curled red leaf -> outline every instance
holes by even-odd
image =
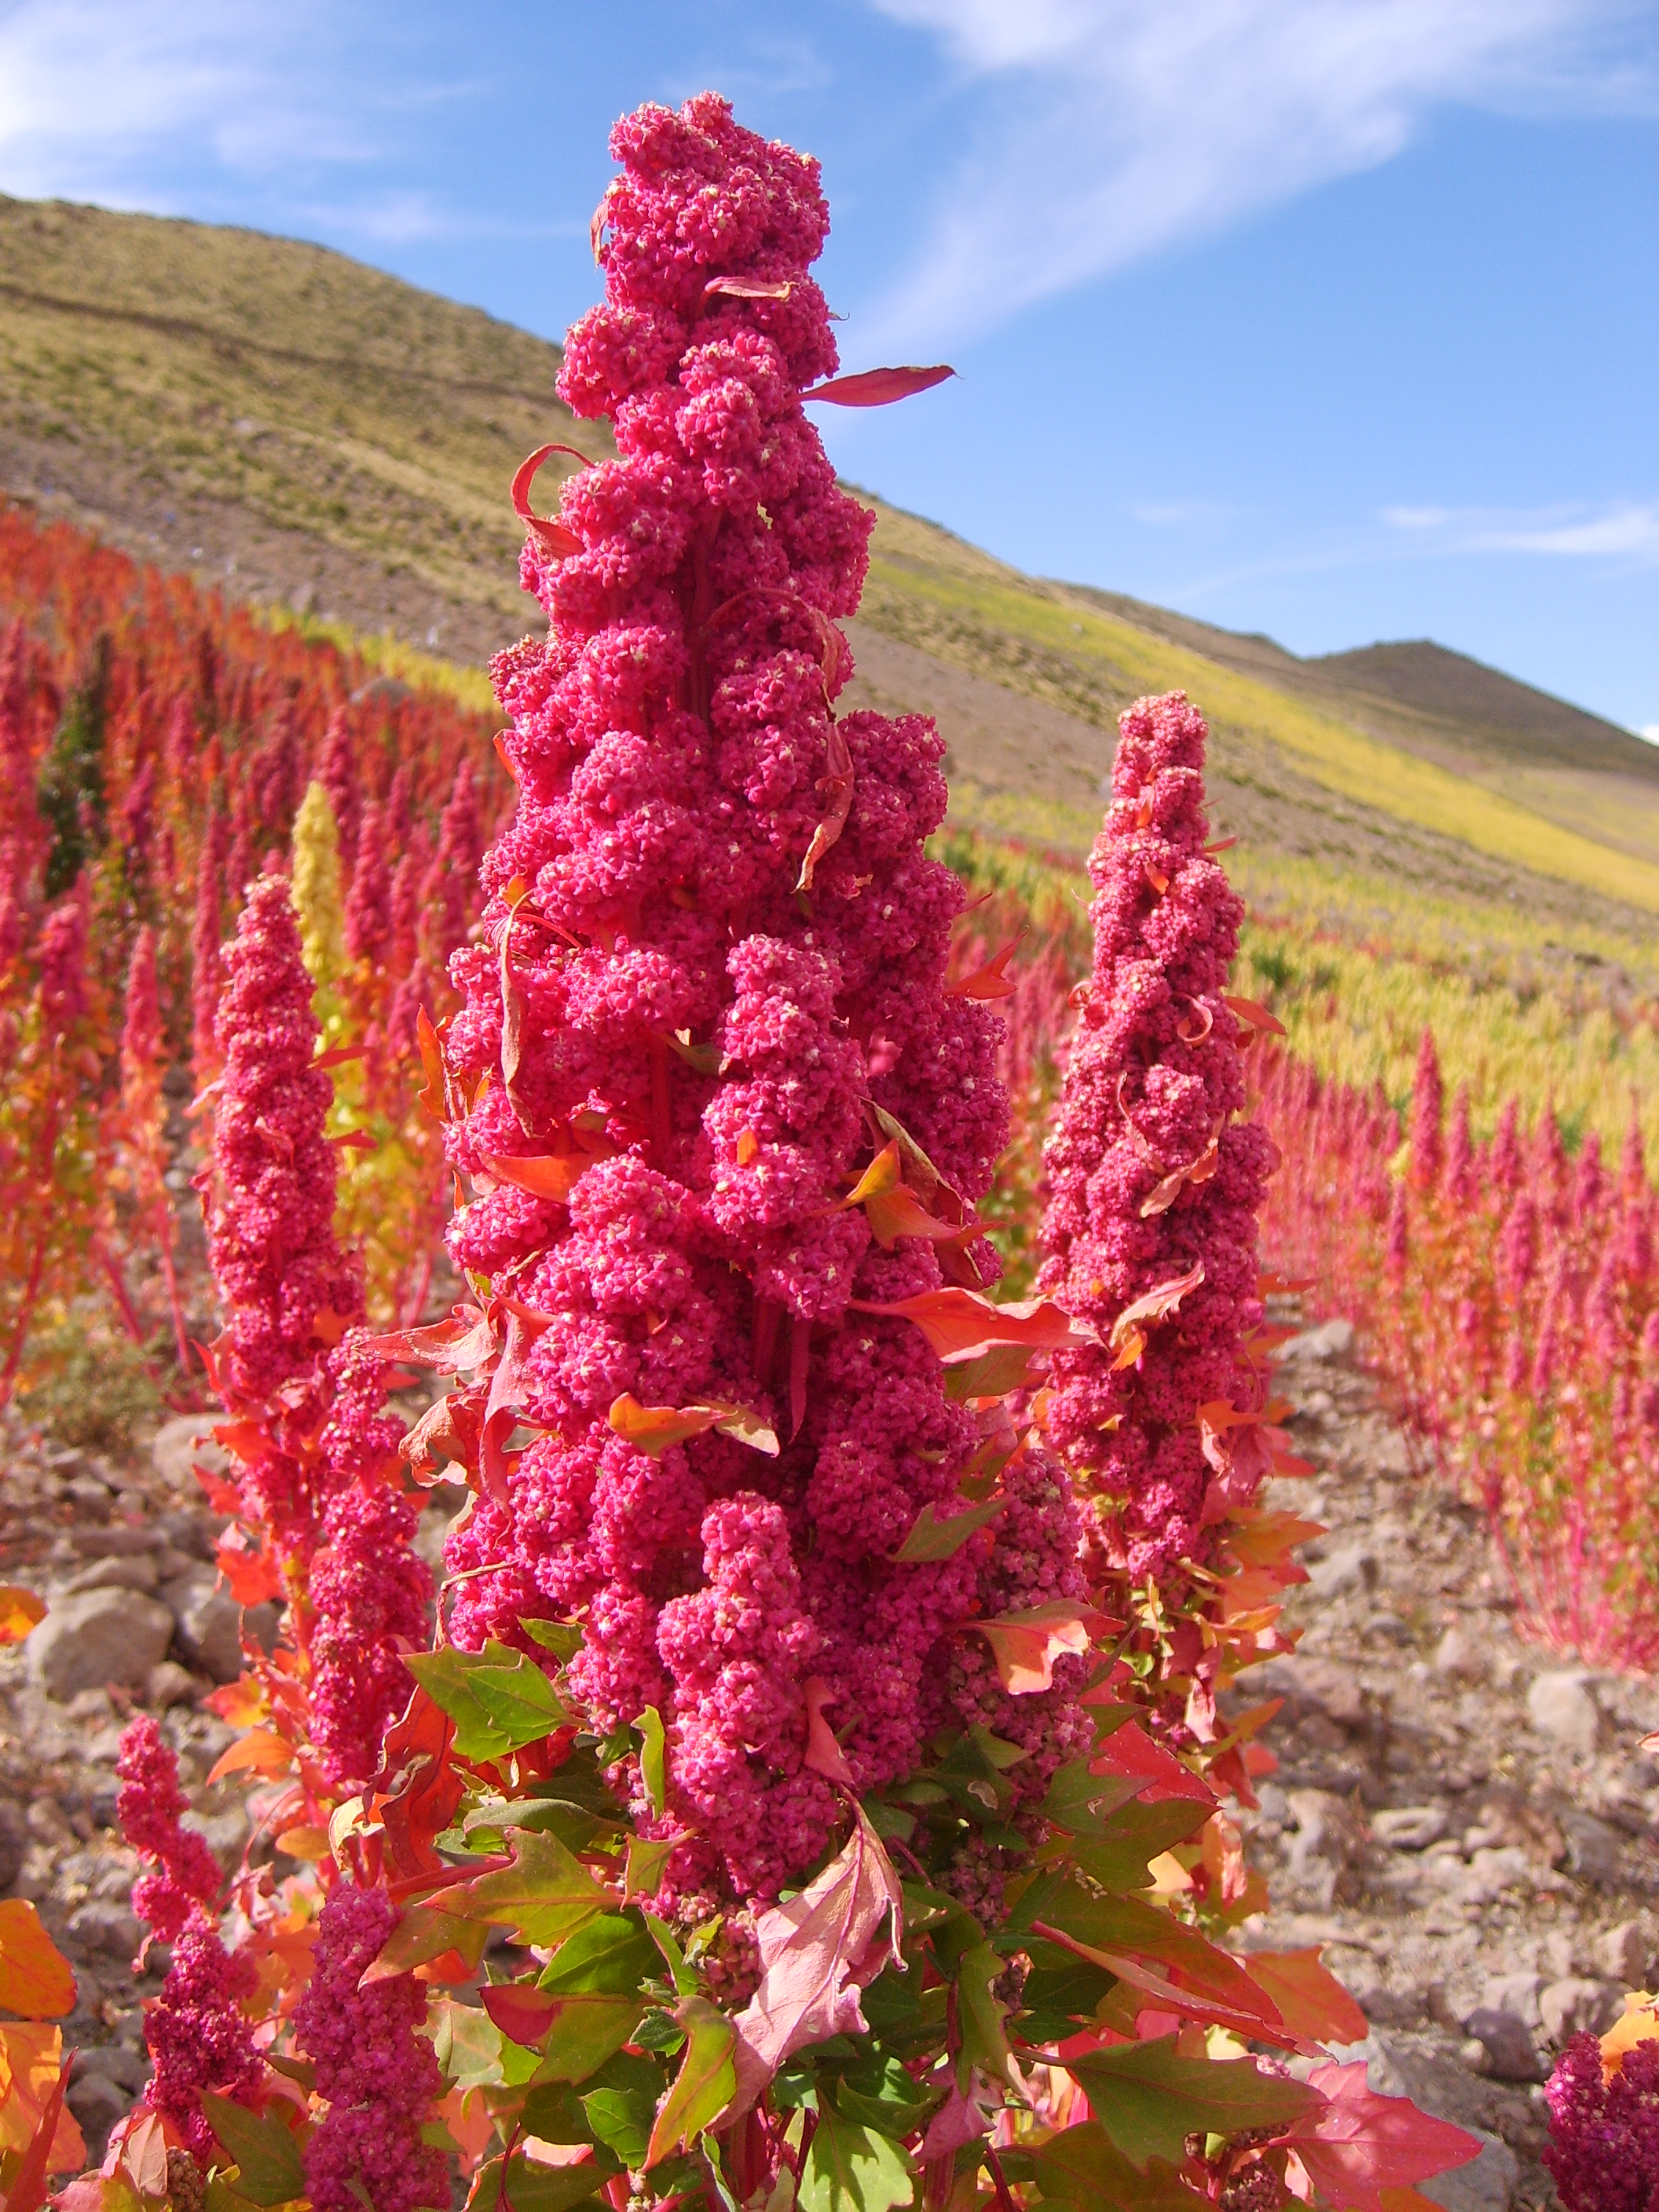
[[[521,465],[512,481],[511,497],[515,514],[551,553],[561,558],[582,551],[581,540],[561,521],[536,516],[530,505],[530,491],[534,477],[544,462],[555,451],[574,453],[575,449],[552,441],[536,449]],[[575,456],[586,465],[587,456],[579,454]]]
[[[803,400],[826,400],[839,405],[865,407],[885,404],[937,386],[957,374],[948,364],[927,367],[907,366],[872,370],[835,379],[802,392]]]

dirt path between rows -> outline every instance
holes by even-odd
[[[1352,1334],[1339,1322],[1288,1346],[1281,1373],[1299,1450],[1320,1470],[1270,1498],[1328,1526],[1306,1552],[1311,1581],[1291,1595],[1290,1614],[1305,1631],[1298,1652],[1245,1678],[1251,1694],[1286,1699],[1267,1739],[1280,1762],[1244,1825],[1250,1858],[1269,1878],[1273,1910],[1241,1931],[1253,1948],[1318,1945],[1366,2012],[1370,2035],[1343,2057],[1364,2056],[1372,2084],[1492,2137],[1480,2163],[1425,2191],[1459,2212],[1500,2212],[1553,2202],[1536,2156],[1545,2140],[1540,2086],[1553,2045],[1578,2026],[1605,2027],[1659,1956],[1659,1767],[1633,1747],[1659,1717],[1654,1689],[1595,1674],[1516,1641],[1507,1596],[1480,1520],[1413,1468],[1409,1445],[1352,1358]],[[240,1859],[249,1829],[236,1783],[203,1787],[231,1731],[197,1700],[235,1668],[236,1619],[208,1565],[215,1526],[191,1476],[189,1425],[173,1423],[143,1462],[114,1463],[33,1438],[0,1416],[0,1551],[5,1574],[49,1597],[55,1613],[24,1649],[0,1655],[0,1893],[32,1898],[76,1967],[81,1997],[67,2033],[82,2053],[70,2100],[94,2148],[143,2084],[142,1999],[160,1986],[156,1963],[136,1978],[131,1965],[141,1933],[126,1901],[135,1863],[112,1829],[118,1735],[132,1709],[160,1711],[209,1839],[228,1869]]]

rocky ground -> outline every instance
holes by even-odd
[[[1480,2163],[1425,2191],[1459,2212],[1550,2205],[1540,2087],[1554,2045],[1579,2026],[1604,2028],[1659,1954],[1659,1768],[1634,1747],[1659,1718],[1659,1697],[1646,1686],[1598,1676],[1516,1640],[1509,1601],[1478,1516],[1433,1486],[1352,1359],[1352,1333],[1339,1322],[1287,1346],[1282,1373],[1300,1450],[1321,1470],[1272,1498],[1328,1526],[1307,1553],[1311,1579],[1290,1606],[1305,1632],[1297,1653],[1257,1671],[1252,1692],[1286,1700],[1269,1737],[1280,1764],[1245,1823],[1252,1860],[1268,1875],[1274,1908],[1243,1931],[1250,1947],[1319,1946],[1367,2013],[1370,2082],[1491,2137]],[[131,1972],[141,1934],[126,1902],[135,1863],[112,1827],[118,1735],[132,1710],[158,1711],[198,1807],[193,1817],[228,1869],[240,1861],[249,1829],[238,1784],[204,1785],[231,1731],[198,1700],[239,1670],[239,1618],[209,1564],[216,1525],[191,1474],[192,1423],[165,1428],[147,1462],[119,1465],[0,1426],[0,1552],[4,1577],[40,1589],[52,1610],[25,1647],[0,1655],[0,1893],[32,1898],[76,1966],[81,1995],[67,2034],[80,2053],[69,2100],[94,2148],[143,2083],[143,2000],[159,1987],[162,1960]]]

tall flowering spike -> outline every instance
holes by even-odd
[[[1182,693],[1139,702],[1121,717],[1110,811],[1091,860],[1096,966],[1085,989],[1047,1161],[1053,1194],[1043,1225],[1048,1256],[1038,1281],[1069,1312],[1100,1331],[1100,1346],[1055,1355],[1048,1436],[1091,1498],[1109,1560],[1136,1581],[1206,1553],[1206,1522],[1219,1518],[1211,1485],[1228,1482],[1206,1462],[1197,1418],[1200,1407],[1223,1400],[1252,1411],[1261,1393],[1243,1344],[1260,1322],[1255,1222],[1274,1157],[1266,1129],[1239,1119],[1246,1102],[1237,1019],[1223,997],[1244,908],[1206,846],[1203,778],[1206,726]],[[1174,1304],[1113,1338],[1128,1308],[1161,1289]]]
[[[1409,1129],[1409,1174],[1413,1188],[1430,1192],[1439,1185],[1443,1165],[1443,1084],[1431,1030],[1425,1026],[1422,1035],[1413,1080]]]
[[[173,1959],[160,1996],[147,2009],[144,2036],[155,2068],[143,2101],[177,2126],[193,2153],[205,2158],[215,2145],[200,2106],[204,2089],[251,2100],[264,2074],[240,1999],[252,1994],[256,1973],[250,1958],[228,1956],[217,1934],[216,1916],[222,1877],[204,1838],[179,1825],[188,1804],[179,1785],[177,1761],[153,1717],[140,1716],[124,1732],[118,1763],[118,1818],[125,1837],[147,1863],[131,1893],[134,1911],[172,1950]]]
[[[984,1192],[1006,1127],[987,1010],[945,991],[949,932],[963,892],[921,846],[945,811],[939,740],[927,721],[833,713],[851,660],[834,623],[856,608],[872,519],[840,490],[799,396],[836,361],[823,295],[808,273],[828,224],[813,162],[738,128],[714,95],[626,118],[611,141],[624,172],[607,193],[606,299],[571,331],[560,388],[580,415],[613,414],[618,455],[566,481],[560,528],[532,534],[521,566],[551,625],[495,663],[520,802],[483,867],[485,942],[459,950],[450,971],[465,997],[447,1052],[474,1104],[448,1133],[454,1166],[477,1181],[450,1233],[455,1260],[553,1317],[522,1363],[521,1410],[543,1431],[451,1540],[453,1569],[494,1568],[457,1586],[455,1639],[521,1638],[520,1614],[588,1609],[572,1685],[605,1731],[656,1704],[668,1725],[669,1893],[768,1894],[821,1852],[840,1814],[830,1783],[802,1765],[814,1676],[860,1790],[908,1772],[948,1713],[948,1633],[972,1606],[979,1553],[911,1568],[890,1559],[926,1503],[948,1510],[976,1440],[974,1417],[945,1399],[939,1362],[911,1324],[853,1310],[937,1286],[941,1265],[925,1241],[876,1246],[862,1209],[842,1202],[879,1145],[873,1106],[901,1121],[965,1202]],[[610,1425],[624,1396],[652,1407],[720,1401],[754,1409],[780,1443],[768,1455],[715,1431],[651,1456]],[[492,1158],[573,1153],[590,1161],[565,1204],[495,1176]],[[754,1589],[756,1653],[730,1641],[716,1593]],[[994,1273],[983,1243],[949,1256],[960,1278]]]
[[[337,706],[330,716],[315,775],[327,795],[336,824],[341,862],[348,870],[355,868],[364,806],[356,743],[345,708]]]
[[[344,919],[345,942],[353,959],[376,964],[385,960],[392,936],[392,882],[380,811],[373,801],[362,811],[356,858]]]
[[[1446,1147],[1443,1186],[1446,1200],[1460,1213],[1466,1213],[1474,1208],[1479,1196],[1479,1179],[1471,1128],[1469,1090],[1466,1083],[1460,1085],[1456,1094]]]
[[[477,799],[471,762],[462,761],[441,818],[438,847],[423,893],[432,950],[440,966],[464,934],[471,886],[476,876],[481,849]]]
[[[1489,1165],[1492,1183],[1500,1193],[1512,1194],[1520,1188],[1524,1175],[1524,1156],[1519,1130],[1519,1113],[1517,1103],[1513,1097],[1506,1100],[1501,1110],[1490,1151]]]
[[[1620,1194],[1627,1203],[1647,1197],[1644,1140],[1639,1114],[1639,1101],[1633,1094],[1631,1114],[1621,1148],[1620,1181]]]
[[[191,936],[192,1066],[198,1089],[205,1088],[218,1064],[216,1034],[217,1003],[222,985],[221,933],[222,875],[230,834],[224,814],[215,805],[198,854],[196,900]]]
[[[307,2195],[318,2212],[398,2212],[445,2204],[451,2187],[444,2159],[422,2143],[420,2130],[442,2086],[432,2044],[417,2033],[426,2010],[426,1988],[407,1974],[359,1987],[360,1978],[390,1934],[397,1915],[383,1890],[362,1890],[342,1880],[331,1890],[319,1917],[313,1974],[294,2014],[297,2043],[315,2066],[315,2090],[328,2106],[306,2148]]]
[[[223,1063],[222,1086],[216,1113],[214,1149],[216,1188],[209,1223],[210,1260],[228,1319],[219,1376],[229,1403],[264,1401],[283,1382],[311,1370],[319,1348],[319,1316],[355,1321],[362,1306],[359,1270],[340,1250],[332,1230],[337,1168],[323,1128],[332,1091],[329,1077],[312,1066],[319,1030],[311,1006],[312,989],[286,878],[268,873],[253,884],[225,960],[226,981],[218,1011],[217,1040]]]
[[[292,896],[300,920],[302,956],[307,969],[316,983],[328,983],[338,976],[344,964],[344,941],[337,830],[328,794],[319,781],[310,782],[294,823]]]

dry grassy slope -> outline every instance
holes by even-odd
[[[517,531],[505,488],[523,453],[550,437],[604,451],[603,429],[575,424],[556,398],[557,347],[315,246],[198,224],[0,198],[0,484],[101,527],[136,551],[198,569],[245,597],[283,599],[477,659],[535,618],[516,586]],[[1216,733],[1216,812],[1265,861],[1274,852],[1311,855],[1378,878],[1521,902],[1561,921],[1640,933],[1659,905],[1659,756],[1623,733],[1437,647],[1405,645],[1302,663],[1267,639],[1240,636],[1118,596],[1028,578],[938,528],[878,504],[874,569],[856,636],[860,700],[936,712],[950,744],[963,817],[1078,850],[1097,822],[1116,710],[1139,692],[1183,684],[1206,706]]]

